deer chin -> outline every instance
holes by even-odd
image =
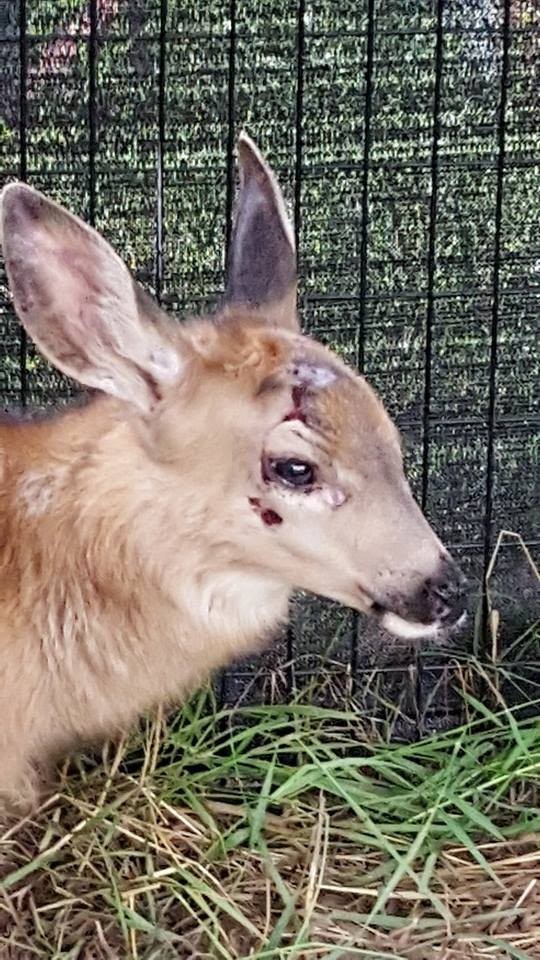
[[[421,641],[445,637],[458,628],[457,622],[452,629],[438,620],[427,623],[407,619],[392,611],[378,602],[362,587],[358,591],[354,604],[348,603],[374,620],[387,632],[398,639],[406,641]],[[460,627],[465,621],[466,614],[459,618]],[[340,602],[344,602],[343,597],[337,595],[333,597]],[[361,597],[361,603],[358,602],[358,592]]]
[[[399,639],[406,640],[425,640],[445,638],[459,631],[464,625],[467,619],[467,614],[464,610],[456,621],[450,624],[437,620],[427,623],[410,621],[391,611],[382,609],[376,613],[379,623],[385,630]]]

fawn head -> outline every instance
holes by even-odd
[[[398,432],[367,382],[329,350],[300,333],[296,310],[296,264],[294,235],[276,178],[250,139],[243,134],[239,143],[240,180],[224,301],[213,316],[178,324],[169,321],[133,280],[126,266],[101,236],[71,214],[24,184],[7,185],[1,199],[3,250],[17,314],[29,335],[54,366],[84,385],[111,396],[153,472],[161,470],[179,496],[171,498],[170,525],[181,552],[187,498],[197,499],[201,538],[212,537],[223,563],[256,571],[287,586],[318,593],[375,616],[385,629],[403,638],[422,638],[444,633],[464,619],[461,574],[415,503],[404,475]]]

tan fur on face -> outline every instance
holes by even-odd
[[[236,567],[219,516],[211,520],[213,498],[220,495],[218,478],[204,489],[182,488],[182,477],[152,462],[130,423],[121,419],[113,401],[99,401],[82,410],[38,426],[0,427],[0,447],[8,459],[0,502],[0,528],[5,546],[0,554],[1,754],[4,760],[0,776],[2,790],[18,797],[32,758],[41,758],[128,726],[139,713],[157,703],[177,698],[214,668],[265,641],[286,613],[287,587],[271,578]],[[21,489],[29,491],[38,478],[48,478],[47,499],[36,512],[34,495],[21,497]],[[185,450],[193,449],[200,423],[185,432]],[[197,479],[201,465],[194,461],[193,474]],[[180,530],[170,522],[181,517]]]

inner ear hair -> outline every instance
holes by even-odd
[[[234,221],[228,253],[226,288],[223,306],[228,304],[256,312],[268,326],[297,331],[296,293],[297,275],[294,233],[276,177],[251,139],[244,133],[240,136],[238,147],[240,181],[234,209]]]

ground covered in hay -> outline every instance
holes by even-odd
[[[1,836],[0,956],[3,960],[132,958],[136,960],[195,958],[290,960],[398,957],[407,960],[461,960],[467,958],[540,958],[540,726],[533,710],[508,709],[494,689],[481,699],[463,689],[465,724],[450,732],[412,744],[389,742],[387,725],[375,726],[352,701],[340,709],[311,706],[300,697],[291,705],[218,710],[209,693],[197,697],[168,726],[156,717],[131,741],[108,747],[99,761],[82,759],[61,777],[61,788],[32,818],[3,825]]]

